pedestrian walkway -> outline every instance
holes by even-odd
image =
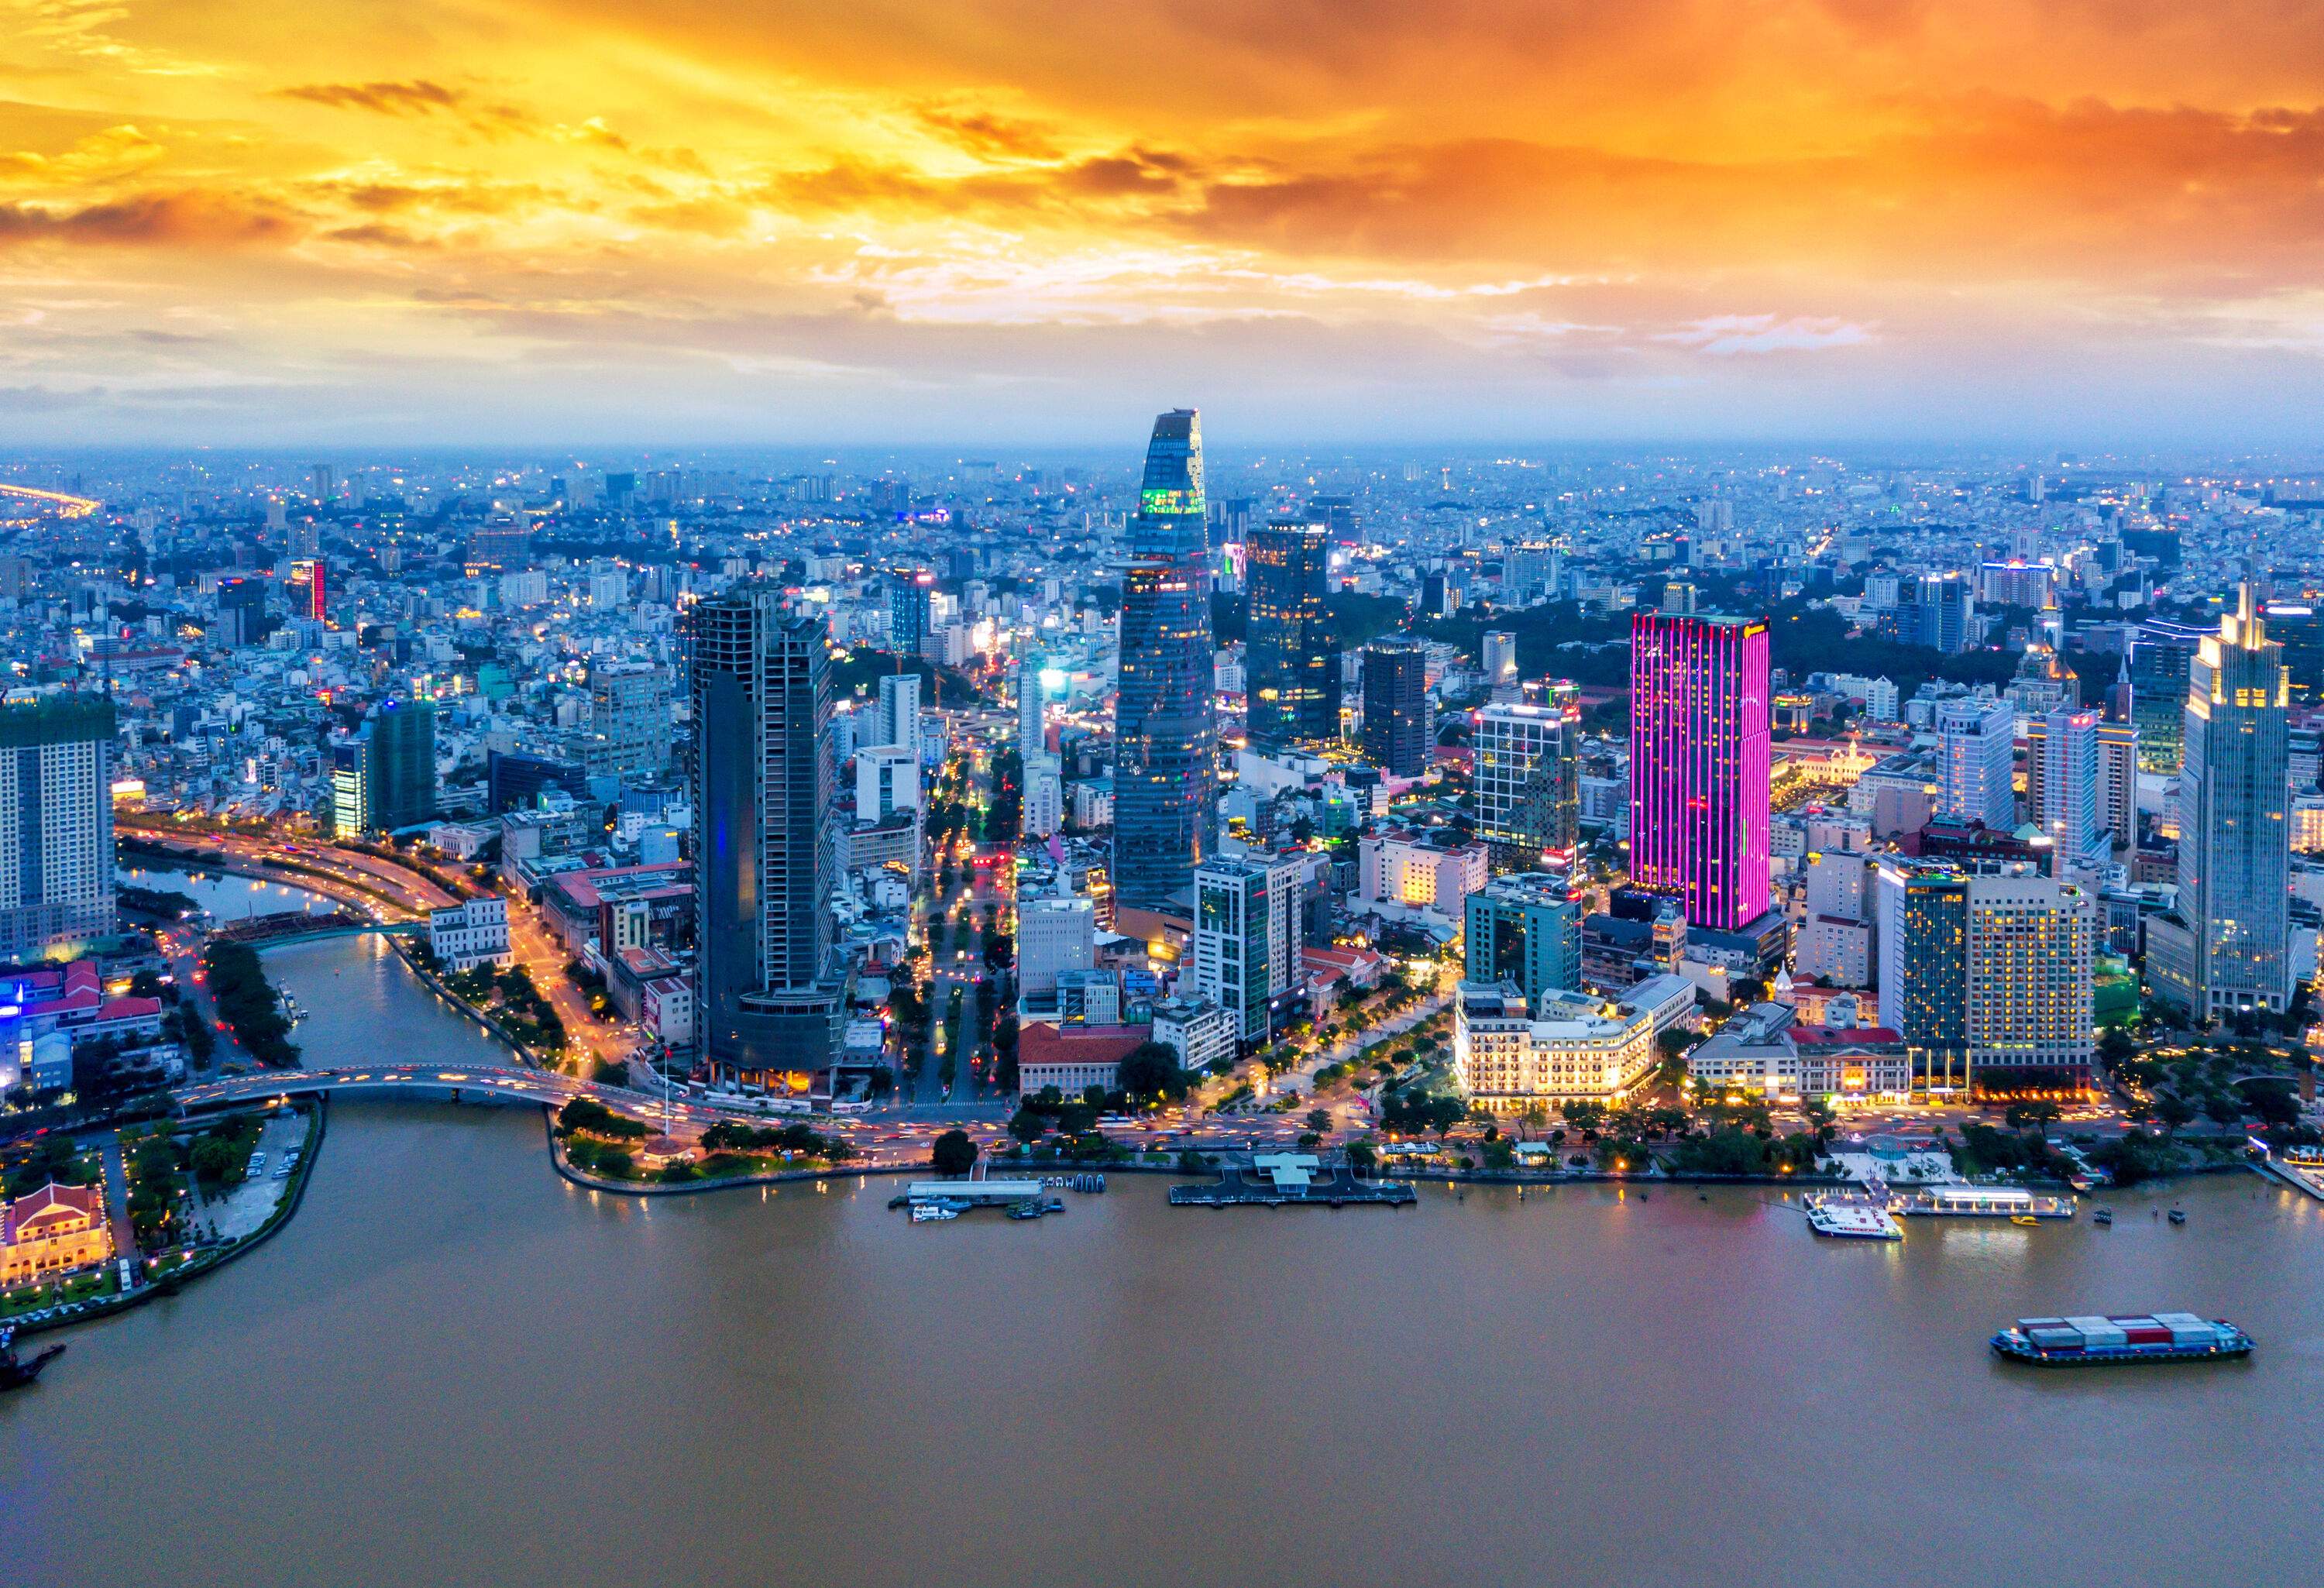
[[[129,1209],[125,1166],[117,1131],[107,1135],[100,1146],[108,1218],[115,1257],[134,1260],[138,1254]]]

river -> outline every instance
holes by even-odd
[[[1171,1211],[1160,1178],[1122,1176],[1058,1219],[913,1226],[885,1209],[885,1180],[641,1202],[576,1190],[549,1172],[532,1113],[374,1103],[337,1105],[306,1205],[283,1235],[182,1295],[85,1330],[36,1390],[0,1399],[0,1554],[8,1583],[2221,1583],[2307,1580],[2324,1542],[2315,1423],[2324,1406],[2323,1208],[2240,1174],[2115,1196],[2116,1227],[1913,1223],[1901,1246],[1820,1242],[1779,1196],[1736,1190],[1428,1191],[1411,1211]],[[2016,1314],[2160,1306],[2233,1316],[2262,1343],[2247,1364],[2048,1374],[1993,1360],[1983,1336]],[[316,1061],[423,1042],[484,1043],[364,939],[270,951],[274,972],[314,1013],[298,1034]]]

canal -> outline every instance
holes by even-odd
[[[2315,1420],[2324,1409],[2324,1208],[2243,1175],[2114,1196],[2116,1227],[1913,1223],[1901,1246],[1821,1242],[1772,1191],[1426,1191],[1411,1211],[1171,1211],[1162,1179],[1123,1176],[1059,1218],[908,1225],[878,1181],[641,1202],[575,1189],[546,1168],[538,1116],[512,1111],[373,1103],[337,1106],[305,1208],[282,1236],[183,1295],[84,1331],[35,1390],[0,1398],[0,1552],[10,1584],[769,1583],[1674,1583],[1858,1584],[1869,1578],[2092,1585],[2305,1581],[2324,1545]],[[2051,1374],[1994,1361],[1983,1337],[2019,1313],[2185,1307],[2235,1317],[2261,1341],[2248,1364]],[[269,954],[303,1004],[313,1059],[484,1039],[441,1010],[374,943],[341,939]]]

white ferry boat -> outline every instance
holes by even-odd
[[[1868,1202],[1828,1199],[1810,1203],[1808,1209],[1809,1226],[1818,1235],[1834,1238],[1891,1241],[1902,1241],[1904,1232],[1895,1218],[1884,1208]]]

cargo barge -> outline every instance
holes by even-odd
[[[2136,1316],[2080,1316],[2025,1318],[1991,1336],[1992,1350],[2005,1357],[2047,1366],[2074,1366],[2212,1360],[2248,1356],[2255,1344],[2241,1329],[2225,1320],[2207,1320],[2190,1313],[2169,1312]]]

